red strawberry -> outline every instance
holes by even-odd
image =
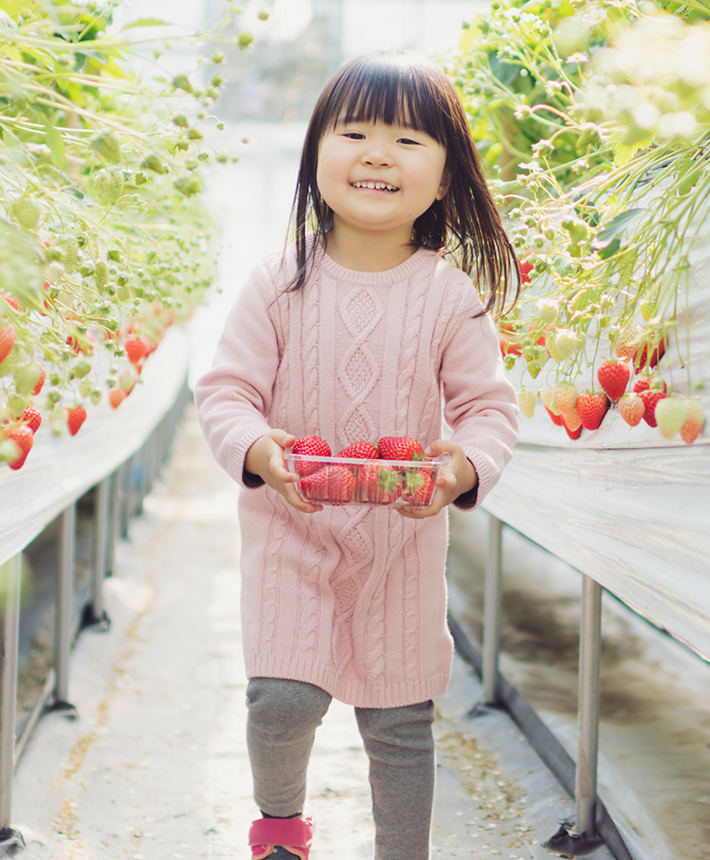
[[[326,502],[334,504],[345,504],[353,500],[356,486],[355,478],[351,470],[344,466],[338,465],[330,465],[302,477],[300,485],[303,497],[315,503]]]
[[[15,330],[13,326],[9,324],[0,325],[0,363],[2,363],[11,351],[15,341]]]
[[[582,426],[581,422],[580,425],[574,429],[569,428],[566,423],[563,423],[564,428],[571,440],[575,440],[580,438],[582,431]]]
[[[2,292],[0,296],[7,304],[15,310],[19,310],[19,306],[17,300],[14,295],[8,292]]]
[[[526,258],[519,261],[518,264],[520,274],[521,284],[525,284],[530,282],[530,272],[534,269],[534,264],[528,259],[530,258]]]
[[[415,440],[409,437],[398,437],[386,436],[379,439],[378,444],[379,454],[382,459],[408,461],[412,460],[415,453],[424,453],[421,445]]]
[[[648,425],[655,428],[657,424],[655,417],[655,409],[658,401],[667,397],[666,393],[660,389],[654,390],[648,389],[648,390],[640,392],[640,396],[644,404],[644,413],[643,418]]]
[[[644,415],[645,409],[644,403],[640,395],[634,392],[624,394],[618,403],[618,409],[619,413],[626,423],[631,426],[635,426],[639,424]]]
[[[618,360],[607,360],[601,364],[597,371],[597,376],[599,383],[611,401],[618,401],[624,393],[630,377],[631,372],[629,366],[626,362]]]
[[[647,390],[661,390],[665,393],[667,393],[667,383],[660,376],[643,374],[637,377],[632,390],[637,393]]]
[[[349,445],[336,455],[340,458],[363,459],[379,459],[379,452],[377,447],[367,440],[360,440]]]
[[[320,437],[315,435],[311,435],[297,440],[292,449],[293,454],[312,457],[329,457],[333,455],[327,442]],[[323,463],[304,461],[300,461],[296,463],[296,471],[301,475],[307,475],[322,467]]]
[[[680,430],[681,437],[686,444],[692,444],[695,440],[705,424],[705,419],[704,408],[702,402],[695,398],[686,398],[686,418]]]
[[[664,333],[656,330],[651,332],[643,338],[641,346],[634,355],[633,362],[638,374],[643,368],[656,366],[665,353],[666,347],[666,339]]]
[[[111,407],[115,410],[122,403],[126,396],[125,392],[118,386],[113,386],[109,391],[108,397]]]
[[[16,424],[11,426],[4,431],[5,438],[13,440],[17,445],[21,452],[11,461],[9,461],[10,468],[16,470],[22,467],[33,445],[34,437],[32,430],[26,424]]]
[[[597,394],[587,391],[578,396],[576,405],[582,427],[589,430],[596,430],[600,425],[609,407],[609,401],[606,394],[601,393]]]
[[[37,396],[40,392],[46,380],[46,372],[44,368],[40,366],[39,369],[39,377],[34,387],[31,392],[32,396]]]
[[[434,492],[435,486],[430,473],[417,469],[408,471],[405,478],[404,488],[402,494],[402,500],[414,507],[427,507]]]
[[[399,471],[376,462],[367,462],[358,467],[358,488],[361,501],[377,505],[383,505],[390,504],[398,499],[402,493],[402,476]]]
[[[31,430],[33,434],[36,433],[40,426],[42,421],[41,415],[36,408],[28,406],[24,410],[22,417],[23,420]]]
[[[134,336],[126,339],[124,343],[124,348],[130,362],[135,365],[146,355],[148,348],[146,343],[140,336]]]
[[[562,415],[559,415],[552,412],[546,405],[545,408],[553,423],[557,426],[562,426],[564,422]]]
[[[86,410],[82,405],[72,407],[67,407],[66,411],[68,416],[67,421],[67,428],[71,436],[75,436],[86,419],[87,415]]]

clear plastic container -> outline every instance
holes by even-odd
[[[421,508],[429,506],[435,489],[434,483],[440,469],[449,462],[449,456],[446,452],[437,459],[418,461],[402,461],[330,457],[320,457],[294,454],[287,450],[285,456],[289,471],[300,476],[296,486],[298,493],[303,500],[322,505],[342,505],[351,504],[381,506],[394,505]]]

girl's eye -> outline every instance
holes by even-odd
[[[409,145],[419,145],[417,141],[410,139],[406,138],[402,138],[398,141],[401,143]]]
[[[359,140],[364,139],[364,135],[362,133],[356,132],[348,132],[343,135],[347,138],[355,140]]]

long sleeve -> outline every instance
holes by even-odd
[[[517,416],[518,412],[517,400],[513,387],[505,377],[493,323],[487,315],[473,317],[481,308],[480,302],[474,299],[458,314],[443,350],[441,370],[441,379],[445,405],[444,414],[446,422],[453,429],[452,439],[461,445],[478,473],[478,487],[471,492],[463,495],[456,502],[457,507],[470,510],[478,506],[499,479],[504,467],[511,459],[518,432]]]
[[[259,438],[269,431],[270,427],[265,417],[269,412],[274,384],[280,360],[280,349],[277,329],[278,313],[275,290],[266,286],[257,272],[247,281],[229,313],[217,348],[212,367],[196,384],[195,397],[202,430],[217,461],[232,478],[243,486],[254,487],[262,484],[261,480],[244,473],[244,463],[248,449]]]

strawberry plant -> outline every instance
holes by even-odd
[[[214,280],[211,245],[215,227],[201,196],[206,166],[230,159],[209,142],[216,119],[212,114],[222,81],[208,71],[225,58],[218,50],[175,77],[162,69],[160,43],[141,41],[140,34],[162,22],[145,19],[126,23],[119,32],[112,19],[118,3],[75,5],[65,0],[0,3],[0,354],[0,420],[10,431],[26,409],[44,412],[54,432],[76,432],[77,419],[67,422],[67,410],[85,410],[89,421],[92,408],[110,392],[114,409],[125,395],[129,369],[138,373],[170,326],[189,318]],[[234,11],[227,11],[214,28],[188,37],[194,44],[234,43]],[[0,460],[19,467],[15,444],[0,444]],[[135,55],[142,55],[138,74]]]
[[[669,380],[677,397],[701,393],[708,382],[700,338],[692,336],[700,305],[693,261],[701,258],[710,209],[710,8],[699,0],[661,0],[643,4],[630,0],[494,0],[490,9],[465,24],[459,52],[448,68],[464,99],[472,132],[491,172],[491,182],[521,261],[522,296],[515,311],[501,321],[501,349],[507,369],[516,373],[524,415],[532,415],[530,380],[538,380],[538,393],[555,423],[570,429],[561,413],[541,396],[545,389],[563,381],[600,395],[598,372],[610,378],[609,362],[626,361],[630,377],[623,381],[619,364],[610,400],[619,401],[633,377],[656,369]]]

